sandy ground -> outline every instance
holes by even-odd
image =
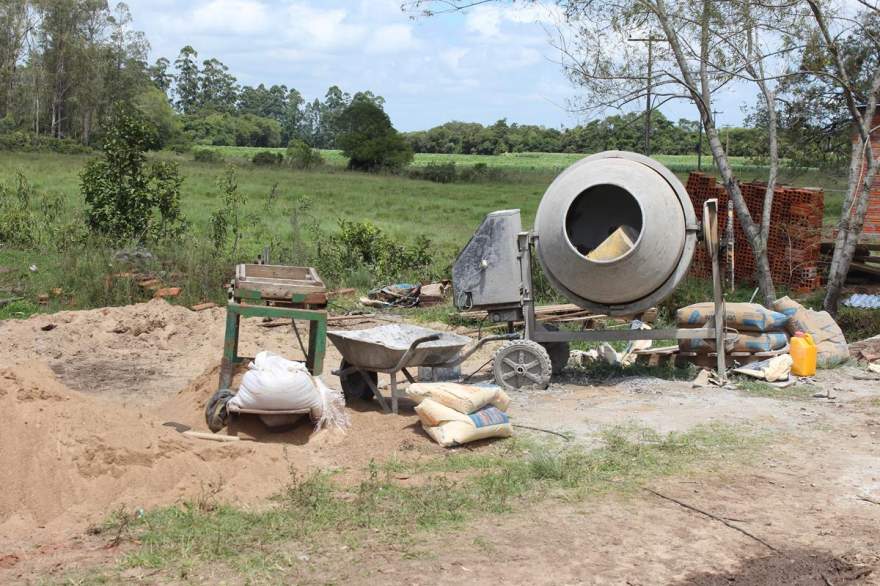
[[[854,366],[822,372],[819,384],[833,399],[777,400],[725,389],[693,389],[689,383],[633,377],[590,386],[562,377],[547,392],[514,393],[511,412],[515,423],[575,434],[577,441],[591,442],[604,426],[633,421],[662,432],[687,430],[698,424],[720,421],[773,432],[773,445],[747,465],[730,465],[722,474],[663,480],[649,488],[721,518],[759,538],[764,544],[719,521],[651,493],[627,498],[608,496],[577,503],[549,501],[517,513],[474,524],[456,535],[428,536],[415,547],[430,556],[405,551],[313,553],[294,581],[409,584],[445,582],[539,584],[825,584],[880,583],[872,570],[880,558],[880,505],[862,499],[880,500],[880,460],[877,455],[880,427],[880,381],[853,379],[864,374]],[[0,583],[31,583],[60,578],[77,569],[111,562],[115,553],[84,531],[117,507],[146,508],[195,498],[219,484],[221,501],[259,507],[289,479],[290,470],[331,469],[354,474],[370,461],[404,453],[443,453],[422,433],[410,408],[397,417],[382,414],[374,403],[351,404],[352,428],[347,434],[313,433],[307,421],[287,433],[269,434],[258,421],[245,426],[244,434],[257,440],[226,444],[187,439],[178,429],[204,430],[203,404],[216,389],[225,315],[221,308],[197,313],[158,301],[134,306],[40,316],[21,322],[0,322],[0,400],[10,411],[0,429],[0,467],[4,484],[0,496]],[[296,358],[290,327],[264,328],[247,319],[242,332],[242,354],[268,349]],[[325,382],[336,387],[339,381],[328,373],[341,359],[331,345],[325,365]],[[467,373],[484,363],[492,353],[487,347],[462,367]],[[192,576],[195,582],[215,583],[216,576]],[[130,578],[152,583],[150,576],[134,573]]]

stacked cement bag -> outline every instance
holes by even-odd
[[[271,352],[260,352],[249,365],[249,370],[243,377],[237,394],[229,398],[228,405],[243,410],[276,411],[309,411],[318,428],[333,426],[341,428],[348,428],[348,419],[344,408],[345,402],[341,392],[330,389],[318,378],[311,375],[304,363],[291,361]]]
[[[511,400],[504,391],[498,387],[487,387],[464,385],[453,383],[417,383],[409,386],[407,390],[408,396],[418,403],[415,409],[426,432],[431,438],[444,447],[450,447],[492,437],[511,437],[512,428],[506,412]]]
[[[849,357],[848,345],[842,331],[831,315],[824,311],[817,312],[806,308],[788,297],[784,297],[777,300],[773,308],[789,317],[787,328],[791,335],[798,331],[810,334],[817,347],[817,365],[821,368],[829,368],[846,361]]]
[[[745,303],[725,303],[725,327],[729,329],[727,335],[728,343],[727,352],[763,353],[786,349],[788,343],[789,335],[786,330],[788,316],[779,312],[770,310],[759,304]],[[714,327],[714,303],[707,302],[696,304],[679,309],[676,315],[678,328],[693,328]],[[692,339],[679,341],[680,351],[687,352],[707,353],[715,351],[715,339]]]

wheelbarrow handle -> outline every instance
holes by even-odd
[[[421,344],[427,343],[439,340],[441,338],[441,334],[433,334],[416,339],[411,345],[394,368],[394,372],[401,370],[407,366],[408,362],[415,351]]]
[[[518,334],[501,334],[499,335],[488,336],[480,339],[454,359],[448,363],[440,366],[445,367],[454,367],[461,364],[481,348],[485,344],[489,342],[516,339],[521,336]]]

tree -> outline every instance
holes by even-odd
[[[792,35],[802,29],[803,15],[798,6],[785,0],[756,3],[746,0],[719,2],[715,0],[612,0],[608,2],[589,0],[556,0],[568,27],[560,29],[556,45],[560,51],[566,71],[573,82],[584,90],[583,109],[589,112],[622,108],[649,97],[652,110],[671,100],[687,100],[695,105],[706,133],[707,143],[755,259],[757,280],[765,303],[772,303],[776,295],[770,271],[767,247],[772,200],[778,166],[776,124],[778,70],[790,61],[797,47]],[[768,150],[770,167],[761,218],[752,218],[720,138],[713,106],[715,93],[734,81],[753,83],[760,92],[768,111]],[[461,10],[474,5],[473,0],[413,0],[408,6],[431,13],[435,5],[440,11]],[[651,65],[643,46],[628,42],[633,31],[652,38]]]
[[[237,79],[228,72],[228,67],[217,59],[212,58],[203,62],[203,67],[199,79],[199,95],[198,104],[199,108],[218,112],[231,113],[235,111],[238,95]]]
[[[849,179],[835,238],[834,250],[829,271],[824,307],[831,315],[836,315],[840,297],[863,227],[873,183],[877,174],[878,156],[871,144],[872,125],[875,117],[880,84],[880,8],[866,0],[858,0],[864,11],[856,18],[844,15],[837,17],[828,14],[824,5],[812,0],[807,0],[815,25],[815,51],[803,68],[812,78],[836,91],[845,105],[845,114],[853,135],[849,171]]]
[[[412,151],[401,135],[394,129],[387,114],[371,100],[359,99],[351,103],[340,115],[336,122],[339,131],[337,143],[349,160],[348,167],[351,169],[369,171],[386,170],[396,170],[411,162],[413,156]]]
[[[116,103],[103,144],[104,159],[89,161],[81,175],[81,189],[86,203],[88,224],[93,231],[118,240],[132,238],[140,240],[176,235],[185,228],[185,223],[179,208],[179,192],[182,181],[176,163],[159,162],[148,165],[144,152],[158,145],[157,131],[130,105]]]
[[[156,87],[147,87],[144,91],[136,96],[132,102],[143,117],[148,122],[156,129],[157,137],[157,147],[162,148],[186,143],[181,117],[177,115],[169,103],[166,94]]]
[[[170,62],[166,57],[159,57],[156,61],[149,69],[150,78],[156,87],[167,95],[171,92],[171,87],[174,81],[174,76],[169,72]]]
[[[187,44],[180,52],[175,62],[177,73],[175,80],[177,97],[176,106],[179,111],[185,114],[193,114],[199,109],[200,82],[198,65],[196,61],[199,53]]]
[[[0,119],[5,118],[11,114],[13,103],[17,70],[32,23],[26,0],[0,0]]]

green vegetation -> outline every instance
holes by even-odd
[[[498,209],[521,208],[525,227],[531,225],[539,200],[560,167],[579,155],[530,154],[489,156],[417,155],[414,165],[424,165],[441,157],[457,161],[456,173],[485,163],[487,179],[441,183],[391,175],[373,175],[343,170],[346,161],[336,150],[321,153],[328,164],[306,171],[289,165],[258,167],[249,162],[258,149],[231,147],[200,147],[192,155],[167,152],[150,155],[147,162],[176,162],[183,181],[180,187],[180,211],[189,228],[179,241],[147,245],[152,255],[137,266],[114,259],[116,251],[137,249],[137,242],[110,244],[88,235],[84,219],[86,205],[80,193],[80,175],[90,156],[32,152],[0,152],[0,182],[6,191],[0,206],[0,234],[11,221],[1,210],[20,215],[25,208],[34,230],[14,230],[1,238],[0,265],[12,271],[0,274],[0,297],[23,296],[32,301],[58,287],[65,292],[40,308],[45,311],[123,304],[148,299],[151,292],[141,290],[133,280],[113,278],[113,274],[137,272],[154,274],[168,285],[183,286],[182,304],[224,300],[223,283],[229,280],[234,263],[254,260],[264,246],[271,246],[276,261],[318,265],[330,286],[374,287],[380,278],[410,280],[448,276],[450,263],[487,212]],[[380,230],[384,240],[409,250],[421,246],[426,255],[418,261],[376,274],[373,259],[343,269],[344,263],[327,251],[339,250],[342,221],[368,231],[367,223]],[[230,246],[219,256],[212,244],[212,216],[223,207],[224,189],[218,186],[225,161],[236,164],[235,176],[240,197],[240,233],[234,255]],[[836,186],[838,178],[814,172],[785,178],[800,183]],[[706,294],[699,283],[681,288],[671,302],[677,306]],[[20,189],[29,202],[26,207],[17,204]],[[735,299],[748,298],[752,290],[744,289]],[[431,243],[418,245],[419,236]],[[29,242],[15,241],[27,235]],[[37,273],[27,270],[37,264]]]
[[[498,443],[484,449],[455,451],[444,457],[413,460],[393,459],[382,464],[371,464],[354,485],[345,485],[332,474],[319,473],[303,478],[292,472],[290,481],[273,506],[263,510],[245,510],[217,503],[213,497],[220,487],[207,487],[202,497],[188,503],[147,512],[141,516],[121,510],[94,531],[116,543],[134,539],[138,544],[124,560],[122,566],[158,569],[183,578],[207,563],[253,578],[295,567],[298,562],[289,552],[331,550],[342,544],[358,549],[377,544],[410,544],[426,532],[440,531],[489,514],[502,514],[534,505],[535,501],[551,497],[581,499],[611,491],[631,491],[656,478],[688,471],[699,472],[737,459],[759,444],[761,438],[727,426],[700,426],[686,433],[661,434],[634,426],[615,427],[602,434],[602,445],[591,452],[576,444],[517,439]],[[397,480],[403,475],[409,482]]]
[[[764,381],[745,376],[738,376],[735,381],[736,387],[752,396],[780,399],[805,399],[811,397],[821,389],[817,386],[809,384],[798,384],[784,388],[777,387]]]

